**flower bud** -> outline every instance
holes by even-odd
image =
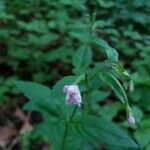
[[[130,81],[129,86],[129,91],[132,92],[134,91],[134,85],[133,81]]]
[[[72,104],[76,105],[80,107],[81,105],[81,100],[82,102],[81,97],[80,91],[77,85],[65,85],[63,89],[63,91],[66,95],[66,99],[65,97],[66,101],[65,100],[66,104]]]
[[[127,119],[130,126],[131,125],[135,125],[135,120],[134,116],[130,114]]]
[[[129,104],[127,104],[126,109],[127,116],[127,120],[129,125],[135,125],[135,119],[132,112],[131,107],[130,108]]]

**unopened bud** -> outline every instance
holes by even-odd
[[[129,115],[127,119],[130,126],[131,125],[135,125],[135,119],[133,115]]]
[[[129,84],[129,91],[132,92],[134,91],[134,84],[132,80],[131,80]]]
[[[126,107],[127,118],[128,124],[132,126],[133,125],[135,125],[135,119],[132,112],[131,108],[128,103]]]

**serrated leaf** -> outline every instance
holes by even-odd
[[[26,81],[17,81],[16,84],[17,87],[19,91],[20,91],[25,94],[25,97],[26,95],[29,99],[35,103],[45,103],[47,104],[49,100],[51,94],[51,90],[45,86],[44,86],[40,84],[35,83]]]
[[[114,76],[111,74],[107,72],[104,73],[104,72],[100,74],[100,77],[103,81],[105,83],[111,87],[114,91],[115,93],[123,104],[125,104],[127,101],[127,97],[125,92],[122,86],[115,76]]]
[[[72,132],[78,136],[78,137],[87,139],[90,142],[96,142],[96,141],[100,143],[105,145],[109,145],[125,147],[132,147],[137,148],[137,144],[128,136],[120,129],[115,125],[112,123],[108,122],[105,120],[101,118],[95,116],[89,115],[83,115],[79,117],[74,119],[74,124],[72,124],[70,133],[71,132]]]
[[[92,59],[92,53],[91,49],[87,46],[88,47],[84,46],[81,46],[75,53],[73,57],[73,64],[75,68],[74,69],[75,74],[80,74],[84,73],[84,72],[88,67],[91,63]]]
[[[37,110],[43,112],[56,116],[58,115],[57,109],[54,107],[56,107],[55,102],[51,97],[51,90],[45,86],[35,83],[26,81],[19,81],[15,83],[17,84],[16,85],[19,91],[23,93],[26,97],[28,97],[31,102],[32,103],[28,104],[28,108],[33,110]]]

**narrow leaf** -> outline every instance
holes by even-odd
[[[105,83],[111,87],[114,91],[115,93],[123,104],[125,104],[127,101],[127,97],[125,92],[122,86],[115,76],[114,76],[111,74],[107,72],[104,73],[104,72],[100,74],[100,77],[103,81]]]

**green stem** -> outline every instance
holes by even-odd
[[[88,76],[89,75],[85,74],[85,80],[86,86],[87,98],[90,94],[90,88]]]
[[[85,78],[86,90],[85,97],[87,101],[87,103],[84,103],[83,112],[86,113],[87,113],[89,105],[88,107],[88,98],[90,95],[90,85],[89,81],[88,76],[89,75],[85,74]]]
[[[66,125],[64,134],[61,146],[61,150],[64,150],[65,143],[67,136],[69,128],[69,126],[72,121],[78,107],[79,106],[75,106],[75,107],[70,117],[69,116],[69,120]]]

